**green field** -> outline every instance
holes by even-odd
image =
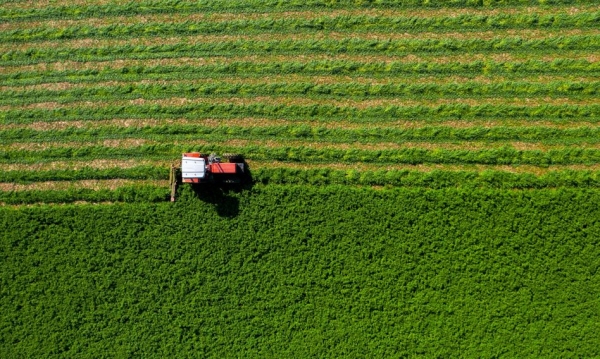
[[[486,357],[600,357],[600,255],[600,11],[595,0],[348,0],[239,0],[179,1],[43,0],[27,2],[0,0],[0,335],[0,357]],[[169,168],[185,151],[243,153],[254,181],[235,189],[179,186],[177,203],[169,203]]]

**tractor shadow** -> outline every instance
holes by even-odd
[[[243,160],[245,170],[240,183],[218,183],[192,184],[191,188],[196,198],[206,203],[212,204],[215,208],[217,213],[220,217],[233,218],[239,216],[240,204],[239,195],[246,191],[251,190],[254,184],[250,168],[246,161]]]

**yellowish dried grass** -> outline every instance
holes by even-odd
[[[257,127],[302,125],[332,129],[356,129],[376,127],[382,129],[393,128],[412,129],[435,126],[440,127],[463,128],[481,127],[485,128],[502,127],[540,127],[562,129],[596,128],[599,124],[588,122],[561,122],[522,120],[499,121],[495,120],[452,120],[437,122],[433,124],[422,121],[416,121],[400,120],[370,125],[366,124],[335,120],[325,122],[313,120],[306,120],[272,119],[247,117],[249,118],[217,119],[210,118],[205,119],[124,119],[81,121],[34,122],[29,124],[10,124],[2,126],[3,130],[22,129],[30,129],[38,131],[59,131],[71,128],[90,128],[88,129],[107,127],[148,127],[178,125],[196,125],[206,127],[233,126],[253,128]]]
[[[83,168],[108,169],[109,168],[129,168],[148,165],[157,166],[168,168],[171,163],[170,161],[152,160],[142,159],[130,159],[126,160],[118,159],[96,159],[85,161],[63,161],[43,162],[31,164],[15,163],[7,164],[3,165],[3,169],[7,171],[37,171],[60,170],[79,170]]]
[[[167,187],[169,184],[169,180],[139,180],[117,179],[113,179],[109,180],[90,180],[68,181],[56,181],[38,182],[26,184],[4,183],[0,183],[0,191],[6,192],[9,191],[45,190],[56,190],[79,189],[83,188],[96,190],[105,189],[114,190],[120,187],[131,186],[137,186],[150,185],[163,187]]]
[[[73,102],[67,105],[55,102],[46,102],[15,106],[11,105],[5,106],[0,106],[1,111],[20,109],[39,109],[52,110],[71,107],[96,108],[111,106],[159,105],[164,106],[179,106],[208,103],[213,104],[225,104],[248,105],[257,103],[271,105],[299,105],[303,106],[320,105],[344,106],[362,109],[379,106],[435,106],[451,104],[464,104],[473,106],[487,104],[493,105],[538,106],[542,104],[553,105],[583,105],[598,104],[599,100],[592,98],[585,99],[540,97],[532,98],[483,98],[431,99],[425,98],[419,99],[381,98],[364,100],[344,99],[321,99],[281,96],[262,96],[258,97],[239,98],[235,97],[225,98],[173,98],[153,100],[140,99],[115,101],[101,101],[93,102],[89,101]]]
[[[323,141],[316,142],[312,141],[283,139],[284,140],[259,140],[232,139],[222,142],[218,142],[219,145],[234,147],[258,146],[272,148],[291,146],[319,149],[336,149],[347,150],[351,149],[368,150],[376,150],[410,148],[462,150],[477,150],[506,147],[510,147],[520,150],[536,150],[547,151],[553,149],[560,149],[569,148],[570,146],[559,144],[552,144],[532,143],[516,141],[489,142],[479,141],[464,141],[453,143],[406,142],[398,143],[393,142],[363,143],[356,142],[348,143],[327,142]],[[143,145],[158,144],[161,142],[142,139],[114,139],[110,140],[104,140],[81,142],[53,142],[33,143],[23,142],[4,145],[0,145],[0,150],[10,151],[29,150],[42,150],[52,148],[63,148],[70,147],[77,148],[91,146],[97,146],[127,148],[135,148]],[[214,142],[199,140],[173,141],[172,144],[192,146],[197,145],[214,145]],[[592,149],[600,149],[600,143],[581,143],[577,147]]]

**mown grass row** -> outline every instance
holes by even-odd
[[[244,77],[287,74],[310,75],[334,75],[367,76],[381,78],[431,75],[436,76],[458,75],[463,76],[498,75],[519,77],[533,75],[574,75],[583,76],[600,75],[600,62],[568,59],[558,59],[551,61],[530,60],[522,62],[508,61],[509,62],[486,61],[438,63],[430,62],[402,62],[396,61],[385,63],[332,60],[301,62],[294,61],[261,63],[245,61],[197,66],[184,65],[180,66],[139,66],[111,67],[81,70],[69,70],[23,71],[0,74],[0,80],[4,86],[13,86],[60,82],[79,83],[89,83],[107,81],[171,80],[198,79],[228,75],[232,75]]]
[[[340,2],[325,0],[292,0],[283,2],[278,0],[229,0],[225,2],[214,0],[205,1],[201,3],[189,1],[171,0],[166,1],[146,0],[146,1],[118,4],[58,6],[49,6],[41,8],[0,8],[0,20],[7,21],[20,21],[50,19],[76,19],[131,15],[144,15],[168,13],[177,13],[181,14],[215,12],[275,12],[301,10],[338,9],[383,8],[405,9],[420,8],[460,7],[479,8],[496,8],[506,6],[525,6],[550,5],[557,6],[590,5],[588,0],[531,0],[527,1],[509,0],[456,0],[448,1],[436,0],[432,1],[424,0],[357,0]]]
[[[590,165],[600,162],[600,149],[568,147],[544,151],[538,150],[520,150],[507,146],[498,148],[473,150],[437,148],[433,149],[419,148],[409,148],[370,150],[326,148],[321,149],[304,146],[283,146],[273,147],[250,144],[245,146],[199,145],[188,144],[184,145],[170,143],[143,145],[132,147],[110,147],[99,145],[84,145],[77,147],[53,147],[44,149],[12,150],[0,151],[0,163],[31,163],[78,159],[118,159],[141,158],[152,160],[166,160],[179,158],[182,153],[192,151],[207,153],[213,152],[220,153],[230,152],[243,153],[249,160],[260,160],[313,163],[353,163],[360,162],[384,164],[388,163],[405,164],[473,164],[496,165],[527,165],[542,166],[580,164]]]
[[[38,130],[22,128],[18,129],[0,130],[0,136],[5,144],[20,142],[58,142],[67,141],[71,142],[110,139],[121,139],[132,138],[164,142],[199,139],[218,142],[226,141],[231,138],[252,140],[285,139],[300,139],[318,142],[323,141],[334,143],[376,143],[380,142],[397,143],[412,141],[437,142],[454,141],[514,141],[561,144],[586,143],[600,143],[600,127],[584,127],[565,129],[542,127],[482,127],[460,128],[433,126],[401,129],[397,128],[373,127],[354,129],[330,128],[303,125],[271,126],[253,126],[250,122],[247,126],[233,126],[171,125],[135,127],[107,126],[92,128],[77,128],[73,127],[62,130]]]
[[[453,188],[480,189],[526,190],[562,188],[597,189],[600,185],[600,173],[587,171],[559,171],[540,176],[494,171],[471,172],[463,171],[456,172],[442,171],[425,172],[403,171],[368,171],[364,172],[331,170],[298,170],[282,168],[260,170],[253,173],[254,182],[263,185],[334,185],[385,186],[389,188],[393,187],[439,189]],[[94,203],[103,202],[165,202],[169,200],[170,190],[164,186],[142,185],[133,185],[129,184],[112,189],[105,188],[93,189],[75,187],[67,189],[0,191],[0,203],[7,205],[16,205],[46,203],[70,203],[82,201]],[[43,173],[36,178],[51,178],[53,173]],[[79,172],[72,172],[75,177],[79,176]]]
[[[434,189],[456,187],[476,187],[520,189],[571,187],[592,188],[600,187],[600,171],[578,170],[553,170],[541,175],[493,170],[476,171],[460,170],[456,171],[438,170],[429,171],[399,170],[379,170],[373,171],[341,170],[325,168],[315,169],[299,169],[283,167],[274,168],[251,168],[252,182],[266,184],[301,184],[324,185],[333,184],[356,185],[422,187]],[[130,180],[169,180],[169,168],[154,166],[138,166],[126,169],[118,168],[101,169],[86,167],[76,170],[16,171],[5,171],[0,174],[0,183],[30,184],[38,182],[125,179]]]
[[[71,203],[81,201],[97,203],[100,202],[134,202],[138,203],[147,202],[162,202],[167,201],[171,191],[168,188],[149,185],[137,185],[135,186],[125,186],[114,189],[102,189],[74,188],[63,190],[36,190],[14,191],[0,191],[0,203],[11,205],[42,203]]]
[[[22,105],[41,102],[50,102],[67,103],[81,101],[105,101],[144,98],[145,99],[162,99],[176,96],[190,98],[213,96],[218,97],[228,96],[243,97],[268,96],[301,96],[307,98],[342,98],[365,99],[370,97],[419,99],[424,98],[465,98],[536,97],[542,96],[555,97],[572,97],[579,98],[596,97],[600,92],[600,82],[558,81],[539,83],[508,81],[493,83],[470,82],[443,84],[434,83],[424,84],[412,84],[408,83],[388,84],[339,83],[335,84],[297,83],[276,83],[272,82],[232,84],[216,81],[207,84],[189,82],[169,84],[155,84],[137,83],[112,86],[94,86],[61,90],[38,89],[19,91],[10,90],[0,92],[0,105]]]
[[[62,28],[44,27],[22,29],[0,32],[0,43],[10,43],[49,40],[60,40],[90,38],[127,38],[145,36],[187,36],[201,34],[252,34],[268,32],[285,33],[324,31],[337,31],[366,32],[381,31],[392,32],[401,31],[405,32],[438,31],[480,31],[494,29],[548,29],[595,28],[600,25],[600,12],[585,13],[552,15],[527,14],[467,15],[422,18],[416,17],[392,17],[353,16],[323,17],[312,19],[291,18],[277,19],[237,20],[213,22],[209,21],[177,23],[144,23],[129,25],[113,25],[97,27],[87,25]]]
[[[362,108],[348,106],[314,105],[305,106],[280,104],[276,105],[257,103],[242,105],[211,103],[198,103],[200,104],[178,106],[142,105],[107,105],[102,107],[76,106],[51,109],[19,109],[0,111],[0,124],[24,124],[42,121],[50,122],[61,121],[123,119],[162,119],[185,118],[191,119],[210,118],[245,118],[250,117],[285,118],[291,121],[313,119],[319,122],[342,120],[354,123],[365,123],[372,124],[383,123],[405,119],[432,123],[449,120],[490,119],[498,120],[511,119],[525,120],[529,119],[562,122],[592,122],[596,123],[600,121],[600,105],[546,105],[524,106],[496,105],[478,105],[474,106],[463,104],[432,106],[377,106]]]
[[[159,44],[151,46],[134,46],[128,45],[97,48],[41,48],[3,53],[0,57],[0,66],[28,64],[44,62],[68,61],[104,61],[118,59],[141,59],[213,56],[234,56],[244,54],[314,54],[318,53],[335,54],[376,54],[399,55],[426,53],[450,54],[455,53],[531,52],[535,53],[563,51],[583,51],[591,53],[600,49],[600,35],[584,35],[580,36],[559,37],[527,40],[519,38],[473,39],[467,40],[446,39],[406,40],[369,40],[365,39],[321,40],[296,40],[254,41],[250,42],[241,40],[191,44]]]

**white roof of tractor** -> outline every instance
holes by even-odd
[[[204,178],[206,174],[206,162],[204,158],[182,156],[182,179],[191,178]]]

